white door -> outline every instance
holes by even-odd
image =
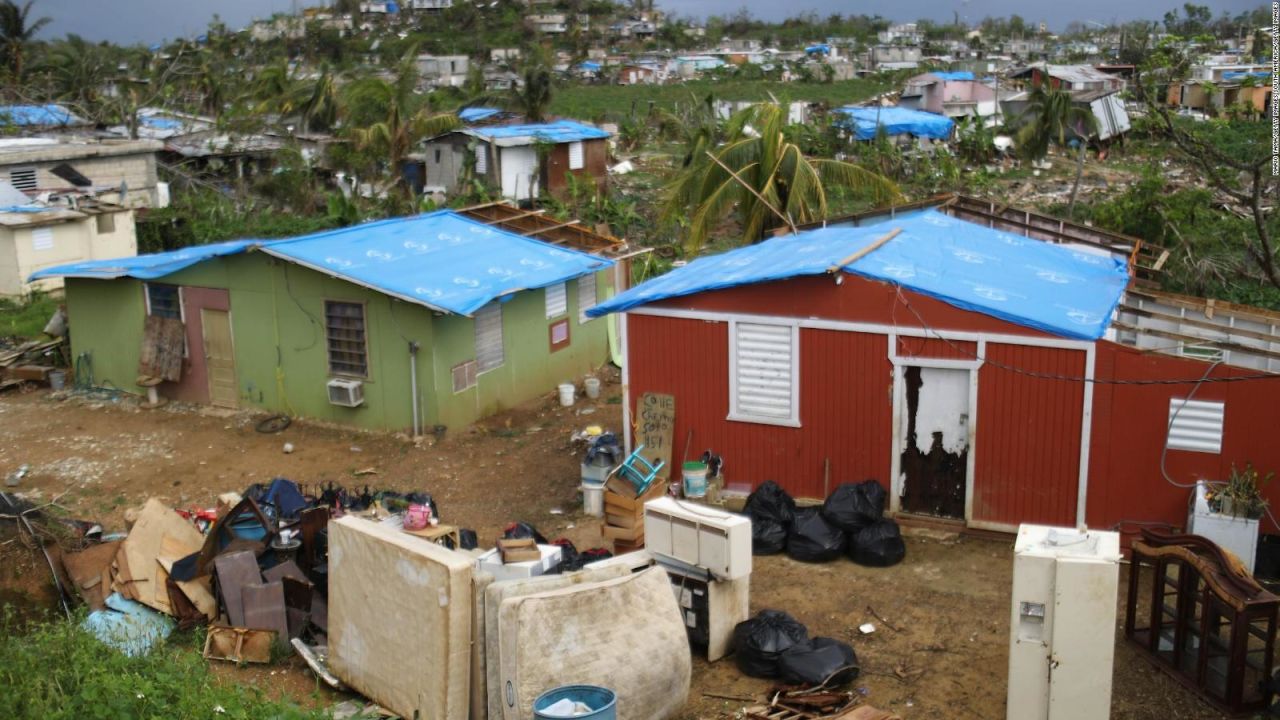
[[[503,196],[518,201],[536,198],[538,194],[538,162],[536,149],[530,146],[500,148],[501,156],[500,164]]]
[[[970,388],[970,370],[961,369],[906,366],[899,369],[903,372],[903,401],[899,431],[901,454],[899,493],[902,511],[959,519],[964,519],[969,446]]]

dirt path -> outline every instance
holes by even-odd
[[[210,507],[218,494],[282,475],[308,485],[328,483],[431,492],[445,521],[476,529],[487,546],[511,520],[528,520],[550,537],[567,536],[581,548],[603,545],[596,520],[582,516],[578,492],[578,452],[568,440],[573,430],[592,423],[618,430],[621,418],[617,384],[606,384],[600,401],[561,409],[548,398],[421,447],[397,437],[296,423],[279,435],[256,433],[253,416],[187,408],[140,411],[128,401],[57,399],[45,392],[0,396],[0,478],[26,463],[32,470],[17,489],[44,503],[55,497],[77,517],[98,520],[109,530],[122,529],[124,511],[155,495],[178,507]],[[1011,543],[933,535],[908,537],[908,558],[897,567],[871,570],[843,561],[811,566],[780,556],[754,558],[751,609],[786,609],[807,625],[811,633],[852,642],[865,672],[854,684],[871,703],[909,718],[998,719],[1005,713]],[[1117,651],[1113,717],[1119,720],[1210,719],[1220,717],[1120,642]],[[730,658],[713,664],[695,658],[693,689],[683,719],[732,717],[745,703],[708,697],[704,693],[760,698],[770,683],[741,675]],[[335,702],[297,661],[268,668],[216,667],[222,681],[252,685],[310,706]],[[0,604],[48,601],[46,576],[32,555],[13,545],[0,549]],[[878,628],[864,636],[856,628],[869,621]],[[378,474],[355,477],[355,472],[371,468]],[[296,447],[291,455],[281,451],[285,441]]]

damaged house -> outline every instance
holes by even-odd
[[[965,197],[943,199],[871,213],[695,260],[595,307],[588,315],[622,314],[626,427],[643,393],[672,394],[676,408],[671,457],[696,456],[709,447],[732,468],[726,482],[753,486],[773,479],[794,495],[820,498],[841,482],[875,478],[889,490],[891,510],[944,519],[979,528],[1013,532],[1021,522],[1134,530],[1142,523],[1182,524],[1187,518],[1188,485],[1200,478],[1222,480],[1249,461],[1264,473],[1280,466],[1280,448],[1267,431],[1280,393],[1280,314],[1154,291],[1162,251],[1135,239]],[[1263,490],[1280,502],[1280,488]]]
[[[143,392],[142,349],[164,344],[151,336],[153,325],[180,324],[163,350],[169,357],[180,356],[179,368],[156,388],[161,397],[231,408],[257,408],[368,428],[400,430],[464,426],[484,416],[534,398],[597,368],[608,356],[608,322],[589,319],[583,312],[611,293],[616,281],[611,271],[622,242],[505,206],[494,205],[387,220],[278,241],[233,241],[129,258],[68,264],[39,271],[33,280],[64,277],[73,353],[93,384]]]
[[[163,148],[162,143],[151,140],[60,141],[56,138],[0,138],[0,178],[31,197],[46,192],[72,192],[99,196],[114,203],[131,207],[164,207],[168,205],[168,188],[166,183],[159,182],[157,172],[157,152]]]
[[[1126,85],[1124,78],[1103,71],[1088,65],[1056,65],[1040,63],[1014,71],[1009,77],[1022,81],[1028,90],[1040,84],[1070,93],[1073,104],[1088,109],[1097,120],[1097,132],[1089,139],[1105,143],[1130,131],[1131,123],[1121,95]],[[1017,118],[1022,115],[1029,103],[1029,91],[1001,99],[1003,111],[1007,118]]]
[[[945,72],[935,71],[915,76],[908,80],[903,90],[899,103],[900,107],[924,111],[954,118],[972,117],[987,118],[997,115],[999,111],[995,89],[977,80],[972,72],[966,71]]]

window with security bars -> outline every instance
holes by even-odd
[[[179,286],[149,283],[146,286],[147,314],[152,316],[182,320],[181,296]]]
[[[455,366],[451,369],[452,381],[452,389],[455,394],[476,386],[477,382],[477,361],[473,360],[469,360]]]
[[[728,420],[791,426],[799,426],[798,327],[789,325],[737,322],[730,322],[730,410]]]
[[[368,357],[366,331],[365,306],[361,303],[334,301],[325,301],[325,321],[330,374],[364,378],[368,376]]]

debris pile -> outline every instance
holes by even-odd
[[[801,507],[774,481],[766,481],[748,497],[743,511],[752,519],[753,553],[759,555],[774,554],[785,551],[791,558],[806,562],[827,562],[845,554],[860,565],[883,567],[895,565],[905,557],[906,548],[896,521],[884,517],[885,491],[878,481],[871,479],[858,483],[843,483],[832,492],[821,506]]]

